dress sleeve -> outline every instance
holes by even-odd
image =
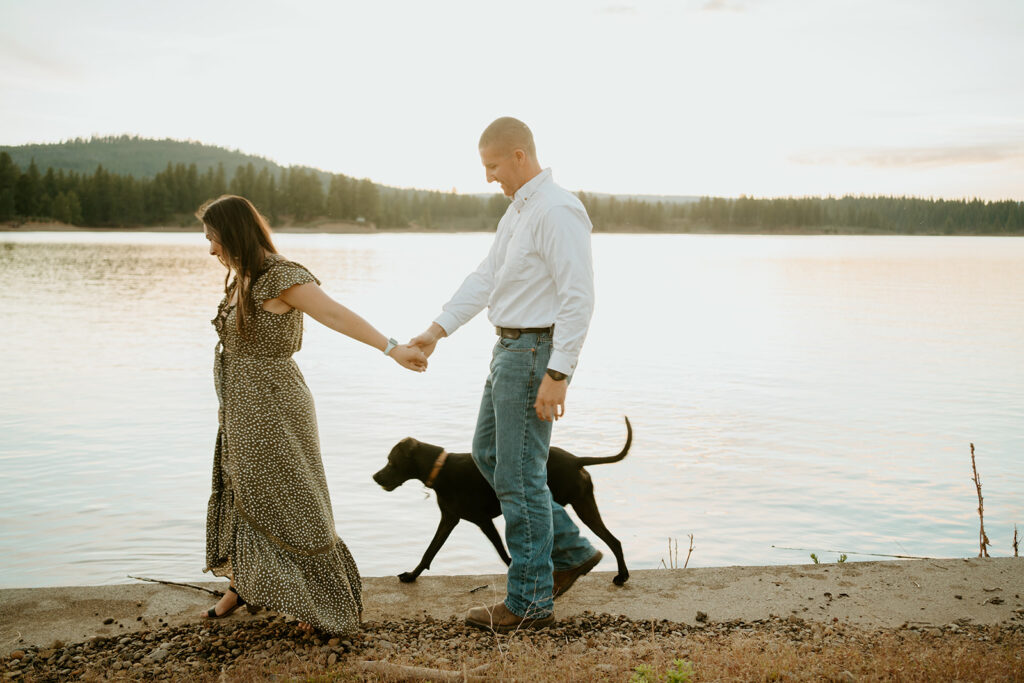
[[[272,266],[259,277],[252,288],[252,297],[257,304],[261,304],[266,300],[278,297],[282,292],[295,285],[313,282],[320,285],[320,282],[310,271],[300,264],[292,262],[281,262]]]

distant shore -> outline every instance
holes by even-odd
[[[766,236],[830,235],[917,236],[987,236],[1018,237],[1024,235],[983,233],[952,233],[936,231],[922,231],[911,233],[896,233],[879,230],[840,228],[831,226],[790,228],[767,231],[752,228],[748,230],[735,228],[717,229],[710,226],[696,227],[692,229],[654,230],[626,225],[610,227],[595,226],[594,234],[643,234],[658,235],[681,234],[761,235]],[[301,225],[284,225],[272,227],[273,232],[285,234],[447,234],[481,232],[494,232],[493,226],[489,229],[470,229],[462,227],[430,227],[414,226],[395,228],[379,228],[371,223],[340,221],[324,221]],[[31,222],[17,223],[0,223],[0,233],[7,232],[129,233],[136,232],[187,233],[200,231],[198,224],[185,226],[85,227],[53,222]]]

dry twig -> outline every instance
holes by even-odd
[[[366,671],[394,676],[404,680],[470,681],[489,681],[498,680],[491,676],[480,675],[491,665],[489,663],[481,665],[467,671],[453,671],[395,664],[384,661],[367,660],[357,662],[357,666]]]
[[[893,554],[887,554],[852,551],[826,550],[790,547],[771,545],[770,548],[800,551],[806,551],[823,552],[852,555],[875,556],[902,559],[932,560],[941,559],[927,556],[916,556]]]
[[[198,590],[206,592],[218,597],[222,597],[225,592],[209,589],[204,587],[191,584],[141,577],[128,575],[128,578],[132,578],[137,580],[175,586],[192,588]]]
[[[1014,528],[1014,534],[1012,547],[1014,552],[1014,557],[1019,557],[1019,541],[1017,525],[1015,523]]]
[[[689,534],[690,542],[688,552],[683,566],[684,570],[687,566],[693,550],[695,549],[693,544],[694,534]]]
[[[976,469],[974,444],[970,443],[973,480],[976,486],[979,502],[978,510],[980,525],[979,539],[980,547],[980,551],[978,557],[990,557],[987,548],[990,544],[984,529],[983,512],[983,501],[980,480]]]

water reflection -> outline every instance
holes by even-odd
[[[591,468],[602,513],[635,568],[661,566],[667,538],[695,534],[694,566],[807,562],[807,553],[770,549],[771,544],[925,555],[969,555],[976,548],[976,499],[969,477],[968,442],[977,444],[990,538],[1007,540],[1024,517],[1019,491],[1024,480],[1024,365],[1020,357],[1024,333],[1024,241],[1006,238],[775,237],[595,235],[598,306],[569,400],[569,418],[557,424],[554,442],[583,455],[616,453],[625,437],[621,416],[628,413],[636,429],[633,451],[623,463]],[[7,586],[107,583],[138,573],[181,579],[199,578],[216,413],[211,373],[215,336],[209,323],[223,288],[223,273],[198,234],[0,234],[0,282],[10,294],[0,301],[5,355],[0,394],[0,461],[4,474],[0,510],[0,584]],[[414,566],[437,525],[436,504],[413,484],[386,494],[369,480],[395,442],[410,435],[455,451],[467,451],[493,337],[483,315],[440,346],[426,375],[402,373],[379,355],[309,321],[299,362],[316,399],[326,468],[340,532],[366,575],[394,574]],[[311,268],[329,292],[389,334],[403,340],[420,331],[487,249],[491,235],[278,235],[281,252]],[[433,564],[435,573],[496,572],[503,568],[477,529],[461,524]]]

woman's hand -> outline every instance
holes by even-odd
[[[427,368],[427,357],[419,348],[408,345],[401,345],[394,347],[388,355],[405,368],[419,372],[424,372]]]

